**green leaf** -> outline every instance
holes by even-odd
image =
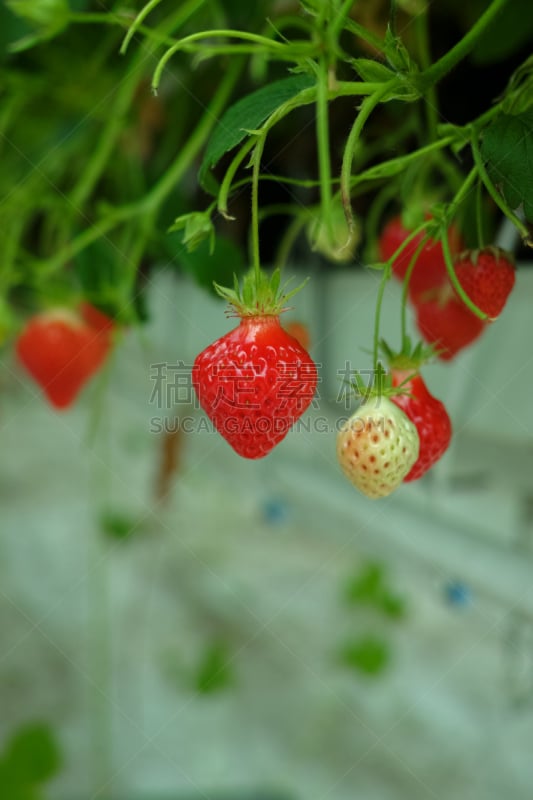
[[[501,192],[509,206],[514,210],[522,204],[527,221],[533,222],[533,108],[529,110],[519,115],[502,114],[485,131],[481,145],[481,152],[490,177]]]
[[[233,682],[234,678],[230,663],[230,659],[226,645],[220,642],[215,642],[208,646],[201,659],[195,678],[195,687],[199,693],[205,694],[219,691],[230,686]]]
[[[205,212],[191,212],[193,213],[184,214],[177,218],[169,229],[169,233],[184,230],[182,242],[186,247],[188,252],[192,252],[204,241],[208,239],[209,243],[210,254],[213,252],[215,243],[215,230],[209,213]]]
[[[385,590],[379,599],[379,604],[384,614],[393,619],[402,619],[405,615],[406,612],[404,600],[400,597]]]
[[[34,35],[30,34],[9,45],[12,51],[19,51],[29,48],[43,39],[49,39],[63,31],[68,24],[69,14],[69,8],[67,0],[6,0],[7,7],[19,18],[30,25],[35,31]]]
[[[394,35],[390,27],[387,27],[384,41],[385,47],[385,53],[387,60],[391,66],[396,72],[405,73],[418,73],[418,67],[411,57],[407,49],[399,36]]]
[[[374,604],[377,598],[382,591],[384,576],[383,567],[378,563],[372,562],[353,578],[348,583],[346,594],[348,601],[355,604]]]
[[[342,662],[349,667],[365,674],[374,676],[380,674],[386,667],[390,660],[390,651],[386,642],[378,638],[371,635],[367,635],[351,641],[344,646],[340,654]]]
[[[307,74],[300,74],[271,83],[246,96],[227,109],[215,128],[208,143],[199,172],[199,181],[205,188],[209,189],[207,180],[209,170],[215,166],[223,155],[241,142],[249,135],[248,131],[258,129],[267,118],[281,105],[291,99],[303,90],[315,84],[315,78]]]
[[[362,80],[374,83],[385,82],[390,80],[395,76],[389,67],[376,60],[363,58],[349,60],[351,65]]]
[[[8,767],[11,774],[17,778],[17,782],[23,786],[47,781],[58,771],[61,762],[59,752],[55,740],[49,727],[43,724],[37,723],[25,727],[17,732],[7,746],[5,756],[5,763]]]
[[[115,540],[124,540],[129,539],[134,535],[142,531],[143,527],[136,518],[118,512],[110,511],[105,511],[101,516],[99,520],[101,529],[104,535]]]

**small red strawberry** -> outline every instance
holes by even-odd
[[[419,441],[417,429],[404,412],[386,396],[376,396],[362,405],[342,426],[337,437],[337,458],[345,475],[352,484],[371,499],[387,496],[400,485],[417,460],[419,452]]]
[[[440,359],[445,361],[453,359],[459,351],[473,343],[483,332],[487,324],[470,311],[466,306],[456,295],[449,284],[445,284],[439,292],[432,292],[430,297],[417,305],[417,313],[416,324],[424,340],[435,348]]]
[[[60,308],[37,314],[29,320],[16,342],[16,352],[20,362],[39,385],[54,408],[63,409],[71,405],[85,384],[102,365],[111,347],[110,328],[97,329],[88,324],[80,313],[68,309]],[[103,315],[94,309],[97,314]]]
[[[114,320],[109,317],[93,305],[86,301],[82,301],[79,306],[79,311],[84,320],[89,326],[98,331],[106,331],[110,333],[115,326]]]
[[[422,294],[441,285],[446,278],[447,272],[441,242],[429,237],[421,249],[411,273],[409,284],[409,297],[415,304]],[[404,225],[400,216],[391,219],[384,228],[379,239],[379,256],[381,261],[388,261],[411,232]],[[398,280],[403,281],[411,261],[425,234],[422,232],[413,239],[393,262],[392,267],[393,274]],[[452,255],[460,251],[463,246],[462,238],[456,227],[451,226],[448,232],[448,239]]]
[[[462,287],[468,296],[476,306],[487,314],[491,321],[497,318],[503,309],[515,283],[515,267],[512,255],[496,247],[488,247],[483,249],[463,252],[456,259],[454,264],[457,277]]]
[[[291,427],[310,405],[317,385],[317,370],[307,351],[280,324],[279,315],[284,302],[291,294],[278,294],[279,274],[277,270],[270,280],[261,273],[260,279],[252,272],[246,278],[242,292],[217,288],[220,294],[230,301],[241,319],[237,327],[210,345],[196,357],[192,371],[192,382],[201,406],[213,422],[218,431],[240,456],[252,459],[264,457],[286,436]]]
[[[407,393],[394,395],[391,399],[409,418],[417,428],[420,444],[418,459],[404,479],[407,482],[419,479],[440,459],[447,449],[451,440],[452,430],[451,422],[444,404],[429,392],[423,379],[418,371],[414,372],[410,369],[396,369],[392,367],[392,385],[397,387],[403,384],[402,389]]]

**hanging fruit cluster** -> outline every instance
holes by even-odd
[[[111,113],[102,120],[96,148],[90,131],[77,124],[61,142],[71,140],[75,158],[59,145],[51,179],[42,182],[43,145],[21,114],[32,170],[9,177],[16,185],[2,206],[3,265],[0,328],[6,339],[11,335],[19,362],[57,410],[71,407],[88,381],[104,367],[120,331],[143,321],[142,288],[146,281],[145,262],[169,259],[226,300],[240,323],[197,356],[190,376],[200,403],[217,430],[239,455],[253,460],[268,455],[312,403],[318,381],[305,327],[280,323],[280,316],[292,294],[280,275],[296,242],[337,265],[367,266],[381,273],[376,302],[372,364],[375,381],[371,388],[353,383],[362,404],[337,434],[337,456],[346,477],[371,498],[384,497],[403,483],[420,479],[446,451],[453,431],[446,409],[425,385],[424,365],[429,359],[451,361],[501,315],[515,282],[514,256],[497,248],[485,218],[509,218],[528,246],[533,218],[533,170],[527,147],[533,133],[533,62],[527,57],[484,110],[465,124],[442,121],[436,87],[472,53],[499,44],[498,20],[512,21],[516,12],[509,0],[494,0],[468,21],[463,33],[432,62],[429,6],[392,0],[389,13],[365,11],[349,0],[303,0],[282,12],[268,0],[211,13],[201,0],[166,9],[158,0],[150,0],[136,15],[76,13],[66,4],[10,4],[0,14],[22,34],[9,45],[11,54],[32,50],[51,67],[57,62],[46,48],[51,39],[61,53],[76,25],[106,25],[112,36],[127,29],[119,53],[132,56],[127,72],[114,64],[106,85],[83,85],[96,109],[102,96],[114,98]],[[65,75],[45,82],[62,137],[83,94]],[[391,278],[402,282],[399,347],[391,348],[379,334],[383,296]],[[22,59],[8,86],[13,98],[0,122],[9,134],[18,109],[30,113],[26,91],[16,92],[28,63]],[[245,204],[250,213],[247,258],[226,233]],[[211,199],[201,211],[192,208],[189,177],[199,158],[198,187]],[[268,185],[283,189],[284,202],[260,202]],[[168,80],[174,58],[187,73],[186,80]],[[160,56],[155,69],[138,43],[142,39]],[[264,227],[281,214],[287,222],[268,237]],[[421,339],[413,343],[407,333],[409,313]],[[310,130],[314,144],[311,153],[299,137]],[[332,115],[341,106],[339,129],[348,134],[340,139]],[[82,74],[101,75],[100,60]],[[299,113],[289,137],[284,126]],[[207,62],[204,86],[196,79]],[[211,17],[224,24],[203,29]],[[234,103],[230,99],[243,86],[248,87]],[[174,86],[187,87],[177,98]]]

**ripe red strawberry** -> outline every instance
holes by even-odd
[[[503,309],[515,282],[515,268],[512,255],[496,247],[488,247],[481,250],[466,251],[456,258],[454,266],[458,280],[468,296],[476,306],[487,314],[491,320],[496,319]]]
[[[19,360],[29,373],[40,386],[50,402],[55,408],[62,409],[71,405],[85,384],[100,367],[103,363],[111,346],[110,328],[97,329],[88,324],[80,314],[68,309],[60,308],[37,314],[29,320],[16,342],[16,352]]]
[[[418,458],[419,450],[419,440],[416,427],[401,409],[385,396],[373,398],[365,403],[344,423],[337,436],[337,457],[342,470],[350,482],[371,499],[387,496],[400,485]]]
[[[409,297],[415,304],[422,294],[441,285],[446,278],[447,272],[441,242],[428,237],[418,256],[410,276],[409,287]],[[388,261],[411,232],[403,226],[402,217],[398,216],[391,219],[384,228],[379,239],[379,256],[381,261]],[[420,233],[409,243],[392,265],[393,274],[398,280],[403,281],[412,258],[424,237],[424,233]],[[452,255],[460,251],[463,247],[462,237],[456,227],[451,226],[448,233],[448,239]]]
[[[307,351],[280,325],[279,314],[284,304],[298,289],[285,294],[279,289],[280,273],[277,269],[270,278],[260,271],[252,270],[245,276],[242,291],[237,284],[232,291],[215,285],[219,294],[228,300],[241,320],[237,327],[210,345],[196,357],[192,371],[192,382],[200,403],[218,431],[240,456],[252,459],[264,457],[285,437],[291,427],[310,405],[317,385],[317,369]]]
[[[440,459],[447,449],[451,440],[452,430],[451,422],[444,404],[429,392],[423,379],[419,372],[392,368],[392,384],[396,387],[403,383],[403,388],[407,393],[392,396],[391,400],[403,411],[416,426],[420,442],[418,459],[404,479],[407,482],[419,479]]]
[[[416,323],[419,330],[425,341],[434,346],[440,359],[447,361],[455,357],[459,351],[473,343],[481,334],[485,328],[487,323],[474,315],[456,295],[447,283],[430,298],[418,304]]]

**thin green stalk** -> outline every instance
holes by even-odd
[[[380,330],[381,312],[385,288],[390,278],[390,266],[383,270],[377,295],[374,325],[373,350],[373,368],[376,373],[378,369],[379,352]]]
[[[454,267],[448,239],[447,230],[444,230],[441,236],[441,241],[447,272],[453,287],[456,291],[462,301],[469,309],[469,310],[479,318],[483,320],[489,319],[488,315],[479,308],[468,296],[461,285],[457,277]]]
[[[162,0],[150,0],[140,11],[131,25],[124,39],[119,52],[124,55],[128,46],[137,29],[150,13]]]
[[[302,209],[300,205],[287,203],[279,203],[266,206],[260,209],[259,216],[260,222],[272,216],[300,216],[302,213]],[[303,213],[307,218],[307,209]]]
[[[451,190],[455,192],[459,189],[462,184],[463,178],[463,174],[446,153],[440,151],[435,153],[433,159],[435,167],[438,169],[447,182]]]
[[[401,313],[401,337],[402,347],[407,335],[407,304],[409,284],[414,267],[422,250],[426,243],[428,237],[423,237],[412,256],[405,274],[402,286]]]
[[[402,172],[411,164],[420,158],[424,158],[429,154],[446,147],[454,141],[453,137],[447,137],[436,141],[418,149],[411,153],[387,160],[373,166],[350,179],[350,187],[352,188],[361,182],[374,180],[382,178],[390,178]]]
[[[277,249],[275,261],[275,267],[281,269],[286,263],[288,259],[288,255],[306,222],[306,218],[302,216],[293,219],[282,236]]]
[[[366,261],[370,263],[375,260],[375,242],[377,241],[379,228],[381,224],[382,216],[384,210],[393,197],[396,197],[398,193],[397,184],[388,180],[375,197],[368,211],[365,221],[365,230],[367,243],[363,257]]]
[[[475,165],[464,180],[461,186],[454,197],[448,208],[448,215],[451,219],[455,213],[455,212],[470,191],[476,179],[478,171],[477,167]]]
[[[330,25],[328,31],[331,43],[337,43],[340,34],[345,25],[346,19],[351,9],[354,4],[354,0],[345,0],[341,8]]]
[[[251,232],[252,238],[252,262],[257,280],[257,287],[259,287],[260,271],[260,250],[259,227],[259,180],[261,161],[266,139],[266,133],[263,133],[257,140],[253,154],[252,196]]]
[[[222,181],[218,195],[217,209],[224,218],[230,220],[235,219],[228,212],[228,200],[230,192],[232,188],[232,181],[239,167],[255,144],[255,139],[250,136],[238,151],[230,163]],[[236,184],[233,189],[238,185],[251,182],[251,178],[246,178]]]
[[[219,192],[218,209],[223,216],[230,218],[227,213],[227,200],[231,190],[249,182],[250,178],[244,178],[232,187],[232,180],[238,168],[255,143],[253,138],[249,138],[238,152],[230,164],[222,182]],[[317,87],[311,87],[300,92],[293,98],[287,101],[275,110],[262,126],[261,132],[266,133],[296,108],[316,102],[317,96]],[[381,88],[383,84],[355,82],[346,82],[339,86],[340,91],[327,90],[327,99],[335,99],[339,96],[349,96],[369,94]],[[296,185],[316,186],[318,182],[303,182],[289,179],[281,178],[282,181]],[[260,180],[274,179],[273,176],[260,176]],[[337,179],[330,177],[330,184],[336,183]]]
[[[260,181],[273,182],[277,184],[283,184],[289,186],[296,186],[302,188],[315,188],[320,186],[320,181],[316,179],[304,179],[290,178],[284,175],[272,173],[260,175]],[[244,177],[238,181],[231,187],[234,191],[250,183],[250,177]],[[332,177],[332,184],[338,183],[338,179]]]
[[[484,248],[484,234],[483,223],[482,204],[483,200],[482,193],[482,188],[483,184],[481,180],[478,180],[476,187],[476,220],[477,238],[478,248]]]
[[[429,69],[432,63],[429,38],[428,21],[428,13],[426,8],[421,13],[417,14],[414,19],[415,29],[415,34],[417,38],[418,50],[420,60],[420,64],[423,70]],[[424,107],[427,123],[428,133],[430,140],[434,140],[438,138],[437,128],[439,116],[437,94],[435,85],[432,82],[425,93],[425,100]]]
[[[321,209],[322,216],[327,232],[329,240],[333,240],[332,218],[331,213],[332,206],[330,148],[329,133],[328,96],[328,65],[325,56],[320,59],[316,92],[316,128],[320,185]]]
[[[301,55],[309,52],[310,48],[307,42],[302,45],[295,43],[289,45],[272,40],[258,34],[243,31],[227,29],[198,32],[185,37],[174,44],[161,58],[154,72],[152,83],[153,90],[157,93],[163,70],[170,59],[179,51],[185,49],[196,42],[204,39],[221,38],[239,39],[263,46],[266,50],[275,53],[277,58],[286,54],[291,61],[296,56],[301,57]],[[252,51],[256,52],[257,48]]]
[[[101,24],[113,26],[118,25],[123,28],[129,28],[130,24],[130,17],[124,15],[105,12],[70,12],[68,19],[69,23],[85,24]],[[172,46],[175,42],[175,38],[158,33],[157,30],[146,26],[140,25],[137,29],[138,32],[162,45]]]
[[[448,51],[445,55],[435,62],[426,70],[420,76],[423,85],[428,86],[439,81],[473,49],[481,34],[493,21],[499,12],[502,10],[509,0],[493,0],[489,8],[484,11],[472,27],[458,43]]]
[[[471,140],[471,146],[475,164],[478,172],[488,192],[496,204],[518,229],[524,241],[527,242],[531,241],[529,230],[525,224],[510,208],[502,196],[498,191],[488,174],[484,164],[477,140],[477,135],[474,130]]]
[[[147,17],[162,0],[151,0],[137,15],[125,37],[120,50],[121,55],[124,55],[136,31],[145,32],[142,24]],[[189,0],[189,2],[182,3],[177,15],[172,18],[172,30],[178,29],[199,10],[204,5],[206,0]],[[171,46],[175,45],[175,40],[171,40]]]
[[[362,25],[361,25],[350,18],[345,20],[344,26],[347,31],[362,39],[369,44],[379,52],[384,52],[384,41],[372,33]]]
[[[392,81],[385,84],[381,84],[379,89],[365,99],[362,104],[345,146],[341,170],[341,195],[346,217],[350,230],[353,228],[353,218],[350,199],[351,171],[355,147],[365,124],[374,109],[379,103],[381,99],[386,93],[390,91]]]
[[[390,30],[393,36],[397,38],[397,15],[398,9],[397,0],[390,0],[390,5],[389,24]]]

